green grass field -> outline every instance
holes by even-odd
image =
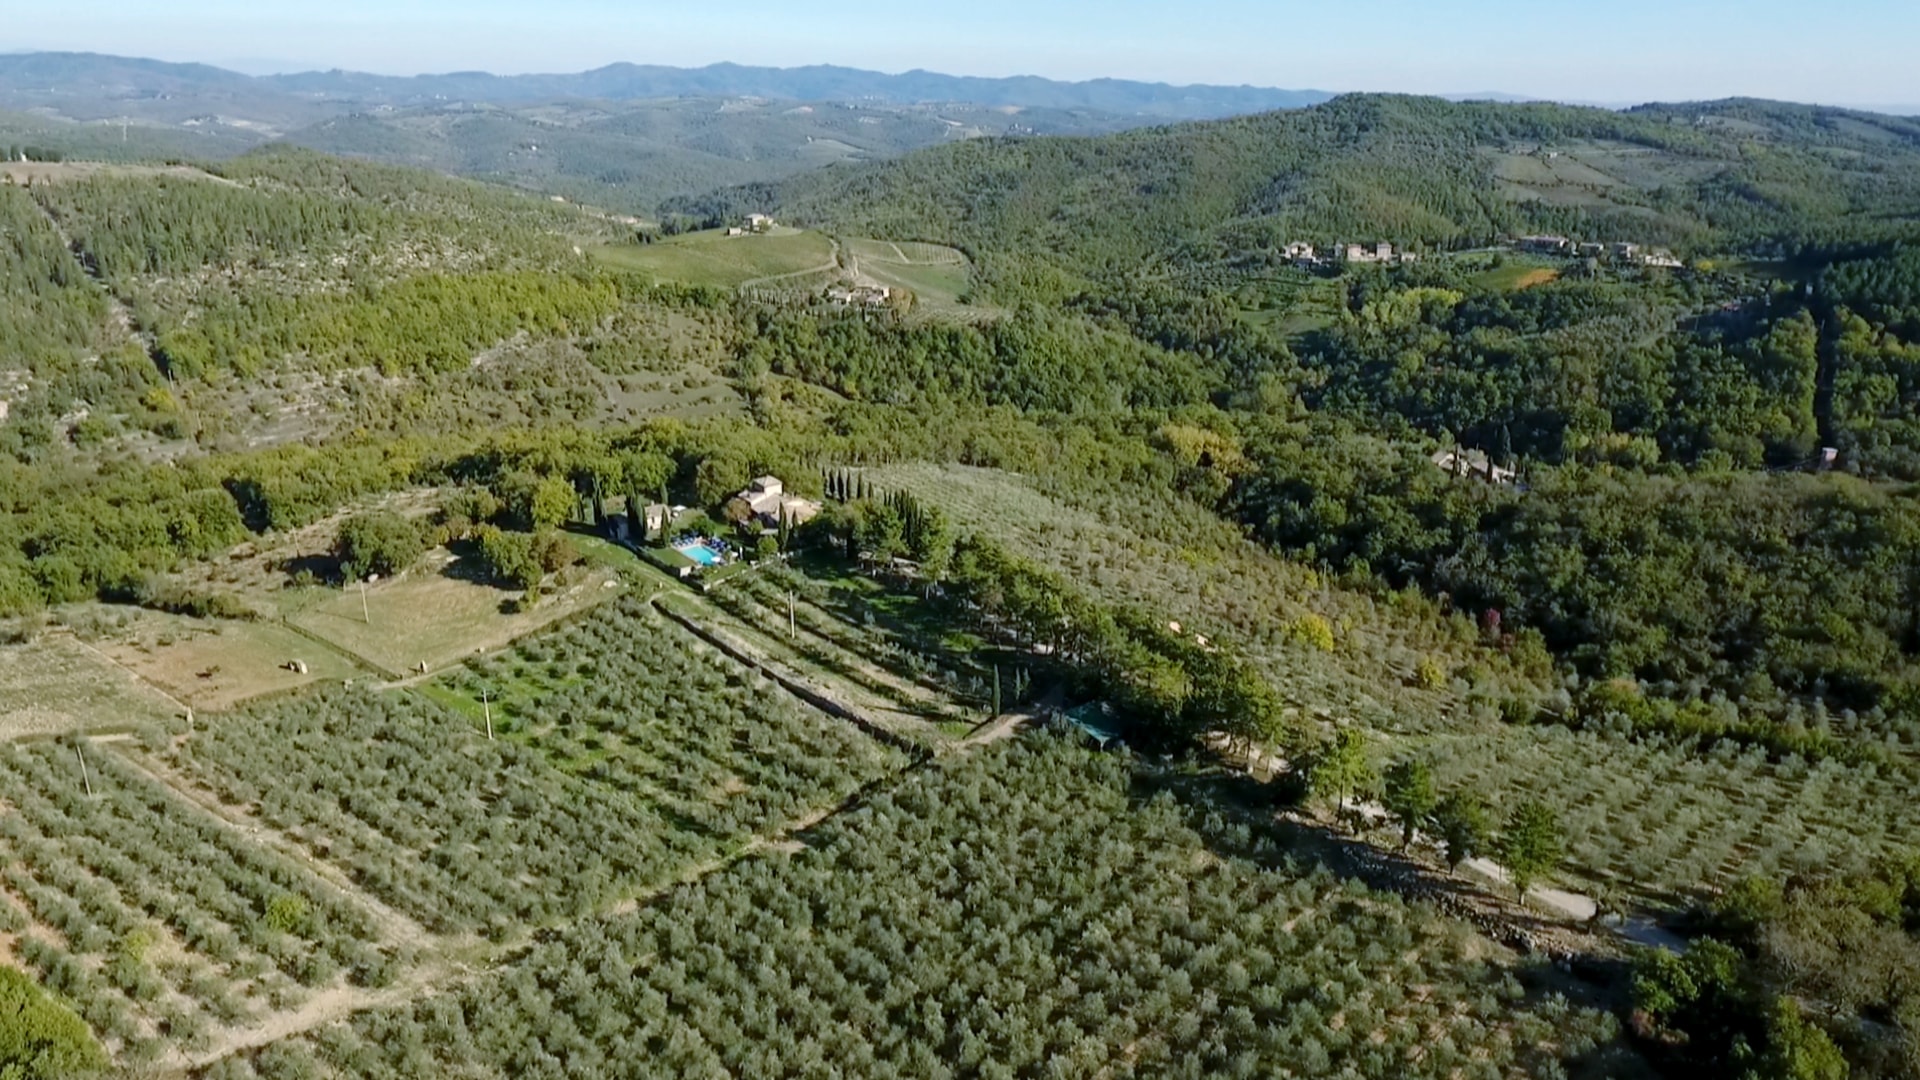
[[[290,619],[292,625],[393,676],[412,674],[422,662],[434,670],[479,653],[500,648],[556,620],[618,594],[614,555],[597,544],[587,572],[541,601],[532,611],[506,613],[502,603],[518,595],[440,571],[451,557],[441,550],[404,576],[376,583],[367,589],[364,606],[359,588],[315,590],[317,602]]]
[[[691,233],[650,244],[602,246],[592,250],[595,257],[612,266],[652,274],[658,278],[692,284],[733,288],[771,278],[802,274],[834,265],[833,240],[818,232],[780,229],[768,234],[729,237],[722,231]]]

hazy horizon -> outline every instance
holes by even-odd
[[[1407,0],[1372,0],[1329,11],[1316,6],[1248,0],[1196,0],[1177,11],[1136,0],[1107,4],[1092,21],[1075,5],[1039,0],[926,5],[872,20],[801,12],[762,0],[699,7],[604,0],[556,0],[538,5],[510,0],[446,0],[253,3],[207,0],[156,8],[127,0],[76,0],[51,8],[0,0],[0,23],[33,30],[0,46],[8,52],[75,51],[208,64],[253,74],[340,69],[390,75],[483,71],[501,75],[579,72],[621,62],[692,68],[723,62],[779,68],[825,64],[894,73],[916,70],[984,77],[1031,75],[1070,81],[1109,78],[1168,83],[1456,95],[1494,93],[1609,104],[1748,96],[1861,107],[1920,106],[1920,86],[1900,54],[1902,43],[1920,38],[1920,7],[1881,0],[1840,0],[1809,25],[1802,9],[1774,0],[1747,3],[1623,0],[1600,12],[1551,10],[1513,0],[1481,0],[1470,17]]]

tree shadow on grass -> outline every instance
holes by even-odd
[[[339,560],[330,554],[316,553],[295,556],[281,561],[277,568],[290,583],[300,581],[303,576],[311,581],[338,584],[342,582],[342,573]]]
[[[499,585],[488,570],[480,554],[479,545],[471,540],[458,540],[448,544],[447,549],[454,557],[443,564],[439,571],[441,577],[478,585],[495,586]]]

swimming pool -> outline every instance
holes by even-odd
[[[722,557],[704,542],[688,542],[675,545],[675,549],[688,558],[705,566],[717,566],[722,565]]]

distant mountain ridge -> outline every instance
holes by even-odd
[[[924,147],[983,137],[1109,133],[1144,126],[1305,106],[1327,99],[1325,93],[1240,87],[1172,86],[1114,80],[1068,83],[1038,78],[986,79],[913,72],[896,76],[829,65],[786,69],[719,64],[697,69],[618,64],[583,73],[504,76],[472,72],[400,77],[341,71],[252,76],[212,66],[80,53],[0,53],[0,141],[89,155],[220,159],[275,141],[468,176],[645,213],[664,200],[736,184],[775,181],[825,165],[883,159]]]
[[[388,76],[339,70],[253,77],[215,67],[83,53],[39,53],[0,55],[0,95],[50,93],[57,96],[65,90],[116,91],[132,95],[200,90],[222,92],[276,92],[310,101],[408,106],[455,101],[507,104],[566,98],[621,100],[686,97],[760,97],[799,101],[855,101],[904,105],[956,102],[1011,108],[1082,109],[1167,120],[1203,119],[1313,105],[1332,98],[1327,92],[1238,86],[1183,86],[1116,79],[1067,82],[1032,76],[993,78],[949,75],[919,70],[893,74],[829,65],[777,68],[722,63],[696,68],[620,63],[580,73],[501,76],[483,72]]]

